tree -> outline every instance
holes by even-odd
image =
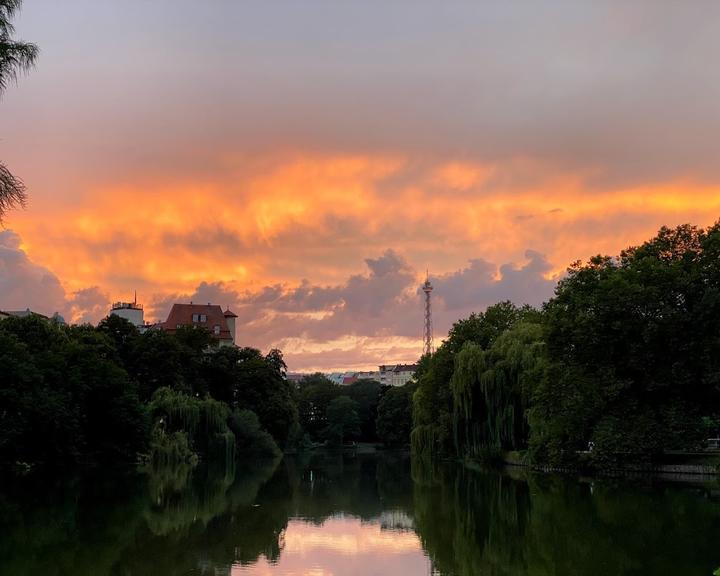
[[[61,326],[36,316],[9,318],[0,323],[0,407],[0,462],[50,463],[68,466],[82,462],[107,460],[132,461],[138,452],[143,451],[147,438],[147,421],[134,384],[118,361],[112,341],[107,335],[88,326],[76,327]]]
[[[299,422],[304,431],[314,440],[319,440],[327,428],[327,409],[331,401],[338,397],[341,392],[340,387],[320,373],[305,376],[299,383],[297,395]]]
[[[248,456],[260,456],[262,457],[278,455],[280,451],[271,435],[266,431],[262,429],[256,414],[249,410],[241,410],[232,412],[229,422],[229,426],[235,436],[236,442],[236,450],[238,454]]]
[[[291,429],[297,421],[297,411],[291,385],[284,377],[285,364],[279,351],[274,350],[264,357],[259,350],[247,347],[238,349],[232,395],[234,408],[251,410],[257,415],[263,428],[269,432],[280,446],[284,447]]]
[[[334,445],[342,445],[345,439],[349,436],[358,435],[360,432],[360,421],[357,410],[357,403],[348,396],[339,396],[330,403],[327,410],[327,419],[328,423],[326,432],[326,436],[329,444]]]
[[[384,392],[378,404],[376,424],[377,435],[380,441],[389,446],[401,446],[409,444],[412,425],[412,396],[418,385],[411,382],[403,386],[390,388]]]
[[[187,458],[188,449],[196,454],[222,456],[227,462],[232,458],[235,448],[235,437],[228,425],[230,411],[227,405],[208,397],[200,399],[169,388],[161,388],[156,390],[149,405],[153,420],[152,440],[153,458],[154,462],[173,463],[175,453]]]
[[[17,82],[19,75],[27,71],[34,66],[38,55],[38,47],[32,44],[13,39],[14,27],[11,21],[21,6],[23,0],[0,0],[0,97],[11,82]],[[10,209],[24,205],[26,198],[26,189],[22,180],[13,175],[5,165],[0,162],[0,222]]]
[[[138,329],[130,321],[115,314],[111,314],[99,322],[97,329],[108,336],[112,341],[121,361],[128,370],[132,364],[132,353],[136,345],[140,335]]]
[[[360,422],[360,427],[359,440],[367,442],[377,441],[376,422],[378,406],[383,392],[383,387],[379,382],[367,379],[363,379],[346,386],[343,388],[342,393],[354,400],[357,404],[357,410]]]
[[[515,450],[527,447],[528,427],[526,419],[530,391],[538,377],[542,375],[546,364],[542,325],[521,322],[497,336],[488,350],[473,342],[467,342],[456,356],[452,384],[454,404],[453,422],[456,451],[465,456],[485,456],[501,450]]]
[[[139,383],[139,392],[142,402],[148,402],[158,388],[167,387],[188,392],[191,388],[190,384],[186,382],[183,372],[183,348],[176,338],[172,335],[162,330],[152,330],[145,331],[136,341],[131,356],[129,370],[134,379]]]
[[[720,345],[720,259],[718,255],[718,224],[706,231],[685,224],[673,229],[661,228],[657,235],[642,245],[629,248],[615,257],[595,256],[585,264],[575,263],[556,289],[556,296],[546,306],[547,343],[551,362],[558,364],[551,379],[542,381],[535,394],[530,422],[534,422],[532,445],[537,455],[572,455],[593,441],[596,460],[623,454],[650,456],[668,449],[697,449],[703,438],[702,416],[711,417],[720,410],[720,362],[717,355]]]
[[[451,382],[455,367],[455,357],[462,349],[466,342],[472,342],[484,349],[489,348],[498,336],[520,321],[532,321],[538,318],[539,312],[528,306],[519,307],[507,301],[488,307],[484,313],[473,313],[469,318],[460,320],[453,325],[446,339],[432,355],[421,358],[415,377],[418,384],[413,400],[413,429],[411,435],[413,451],[419,455],[429,455],[445,453],[453,450],[453,423],[454,403],[451,386]]]

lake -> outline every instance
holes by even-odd
[[[422,464],[401,453],[388,452],[365,455],[322,453],[254,464],[241,463],[230,469],[180,468],[143,473],[108,470],[78,479],[25,478],[0,487],[0,574],[18,576],[186,575],[281,576],[456,575],[667,575],[710,576],[720,565],[720,486],[716,483],[686,484],[644,480],[603,480],[528,473],[472,470],[453,464]]]

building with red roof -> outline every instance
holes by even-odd
[[[167,320],[158,326],[162,329],[171,333],[184,326],[192,326],[208,330],[211,336],[217,340],[220,346],[230,346],[235,344],[235,321],[237,316],[227,308],[224,312],[219,305],[207,304],[174,304],[168,316]]]

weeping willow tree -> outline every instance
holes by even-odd
[[[426,356],[421,361],[421,368],[418,380],[419,385],[413,396],[412,402],[413,422],[414,426],[411,432],[410,439],[413,454],[423,458],[431,458],[445,453],[451,449],[452,443],[451,420],[450,416],[451,406],[448,382],[452,373],[452,358],[443,344],[431,358]]]
[[[28,71],[35,63],[38,53],[38,48],[33,44],[16,40],[12,37],[15,31],[11,21],[21,6],[23,0],[0,0],[0,97],[9,84],[17,81],[20,74]],[[26,191],[25,186],[21,179],[13,175],[4,164],[0,161],[0,223],[7,211],[17,206],[23,206],[26,199]]]
[[[234,461],[235,437],[228,425],[230,414],[229,408],[223,403],[208,397],[202,399],[167,388],[160,388],[155,393],[150,404],[150,408],[153,419],[152,440],[152,458],[154,463],[167,463],[186,462],[193,459],[193,455],[201,454],[207,456],[222,457],[226,463]]]
[[[528,427],[525,414],[528,404],[529,388],[544,367],[545,347],[542,338],[542,329],[539,324],[521,323],[499,336],[489,348],[485,349],[479,344],[467,342],[455,358],[455,367],[451,382],[453,401],[453,432],[456,451],[461,456],[478,457],[494,451],[519,449],[526,446],[528,435]]]
[[[457,415],[464,413],[465,403],[458,408],[453,397],[453,375],[457,368],[456,359],[467,343],[474,343],[478,347],[474,350],[489,350],[503,334],[521,322],[534,323],[540,322],[540,312],[528,306],[517,307],[511,301],[504,301],[489,307],[483,312],[458,321],[450,329],[448,336],[433,354],[422,356],[416,375],[418,387],[413,397],[413,428],[411,434],[411,445],[414,454],[424,458],[450,454],[455,447],[454,432],[457,427]],[[462,380],[467,380],[469,391],[464,391],[458,381],[459,393],[474,406],[472,391],[474,379],[474,370],[468,370]]]

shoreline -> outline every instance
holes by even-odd
[[[576,474],[605,478],[612,477],[630,478],[651,477],[665,480],[683,482],[694,482],[715,479],[720,479],[720,468],[717,464],[681,463],[664,464],[658,463],[631,463],[606,467],[580,466],[557,466],[528,463],[516,453],[503,453],[502,458],[503,465],[508,468],[518,468],[547,473]],[[697,458],[697,455],[687,454],[688,458]],[[707,454],[706,459],[717,455]]]

